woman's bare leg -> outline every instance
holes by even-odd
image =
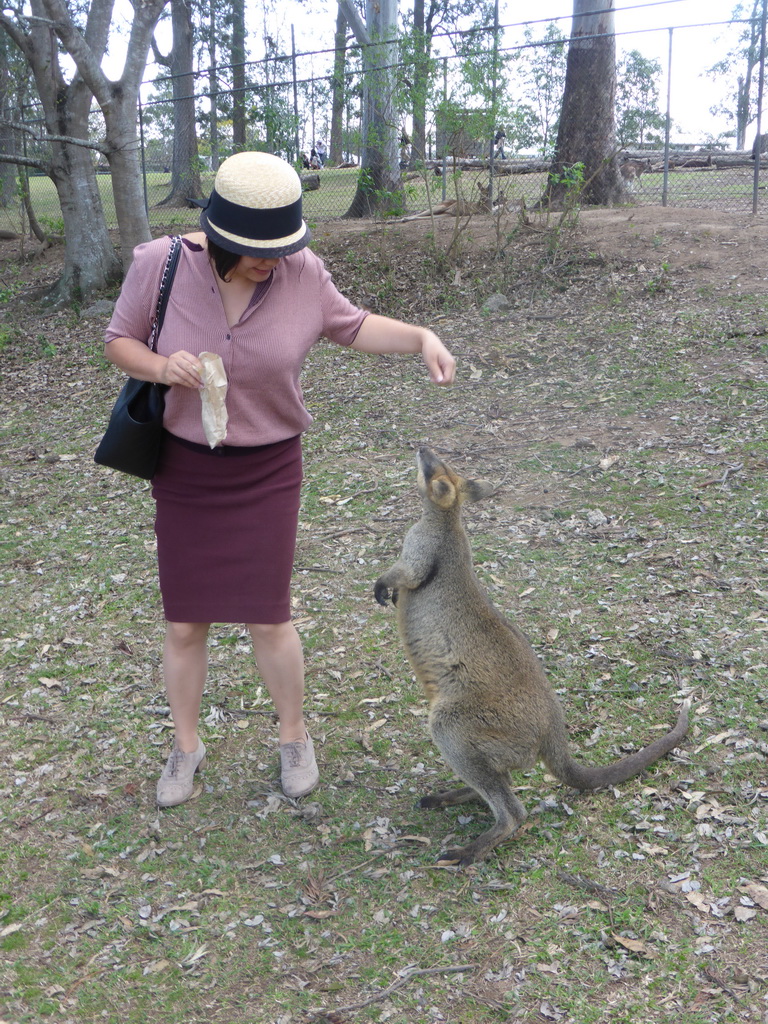
[[[303,714],[304,682],[304,662],[301,642],[292,621],[278,624],[250,624],[248,628],[252,638],[255,658],[260,675],[270,694],[279,718],[279,740],[281,744],[306,740],[306,731]]]
[[[311,792],[318,783],[319,775],[312,740],[306,730],[303,716],[304,666],[301,641],[291,621],[275,625],[250,624],[249,629],[252,637],[257,666],[271,696],[279,717],[279,733],[281,768],[281,784],[285,795],[297,799]]]
[[[207,676],[208,657],[207,644],[209,623],[184,623],[168,622],[164,646],[163,667],[166,692],[175,729],[176,747],[185,752],[197,751],[198,746],[197,730],[203,692]]]

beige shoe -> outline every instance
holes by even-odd
[[[307,732],[306,742],[296,741],[280,745],[281,771],[281,783],[284,794],[292,798],[297,798],[306,795],[314,789],[320,779],[311,738]]]
[[[170,756],[157,785],[157,804],[161,807],[172,807],[183,803],[191,797],[194,789],[194,777],[196,772],[205,766],[206,749],[203,743],[199,740],[197,751],[186,753],[175,746]]]

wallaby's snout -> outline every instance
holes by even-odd
[[[442,463],[431,449],[425,445],[421,445],[417,452],[417,467],[420,472],[424,473],[427,477],[431,476]]]
[[[443,467],[443,465],[433,451],[424,445],[419,447],[416,458],[417,474],[417,484],[419,489],[422,494],[426,494],[429,488],[430,482]]]
[[[474,502],[483,499],[494,492],[496,486],[487,481],[467,479],[461,476],[441,459],[426,445],[419,447],[417,454],[417,487],[427,503],[444,512],[458,513],[461,504],[466,501]]]

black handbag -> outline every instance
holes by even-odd
[[[106,431],[94,455],[96,463],[145,479],[151,479],[154,475],[159,461],[163,432],[163,419],[166,385],[129,378],[115,402]],[[155,318],[148,344],[152,351],[156,351],[159,333],[162,326],[171,286],[181,250],[181,236],[175,236],[172,240],[161,281]]]

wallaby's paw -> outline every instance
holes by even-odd
[[[421,798],[418,802],[417,806],[421,808],[432,809],[443,806],[441,798],[441,794],[430,794]]]
[[[389,603],[390,595],[389,588],[383,583],[381,579],[378,579],[374,586],[374,595],[376,600],[380,605],[385,606]]]
[[[441,852],[438,859],[437,864],[444,866],[448,866],[455,865],[461,867],[465,867],[475,862],[476,858],[471,845],[466,847],[450,849]]]
[[[422,798],[417,805],[422,808],[434,808],[452,806],[469,801],[484,801],[472,787],[461,787],[459,788],[430,794]]]

